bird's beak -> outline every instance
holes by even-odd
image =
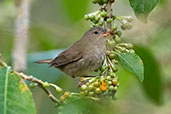
[[[103,37],[106,37],[110,35],[110,33],[109,32],[105,32],[103,35]]]

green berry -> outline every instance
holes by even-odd
[[[103,13],[102,11],[100,15],[102,16],[100,17],[106,17],[107,16],[107,12],[103,11]]]
[[[32,88],[35,88],[35,83],[30,83],[30,85],[28,85]]]
[[[94,89],[94,86],[93,85],[89,85],[88,88],[89,92],[90,91]]]
[[[107,76],[106,79],[110,81],[112,80],[111,76]]]
[[[115,87],[118,83],[118,80],[117,79],[113,79],[112,82],[112,83]]]
[[[120,31],[116,31],[115,34],[120,37],[122,34],[122,32]]]
[[[116,25],[113,25],[112,28],[115,32],[118,28]]]
[[[117,72],[119,70],[115,67],[114,67],[111,69],[115,72]],[[117,62],[118,62],[118,61],[117,60]],[[115,63],[116,65],[116,62]]]
[[[102,92],[100,88],[96,88],[95,91],[96,94],[101,94],[101,92]]]
[[[116,58],[116,55],[113,53],[112,52],[109,56],[110,59],[112,59]]]
[[[84,94],[86,97],[89,93],[89,91],[87,90],[86,91],[85,89]]]
[[[111,23],[112,21],[111,17],[110,19],[109,17],[106,21],[107,23]]]
[[[101,72],[105,71],[107,67],[105,66],[101,66],[100,70]]]
[[[132,17],[128,17],[126,18],[128,22],[132,22],[133,20],[133,18]]]
[[[101,18],[96,16],[95,19],[98,23],[100,19]]]
[[[89,92],[87,91],[89,90],[84,90],[86,91],[81,91],[80,94],[86,96],[87,96]]]
[[[87,87],[89,85],[91,84],[88,82],[86,82]]]
[[[56,88],[56,92],[59,93],[63,92],[62,91],[62,89],[60,88]]]
[[[85,20],[89,20],[89,15],[84,15]]]
[[[118,86],[117,88],[115,85],[114,90],[115,91],[117,91]]]
[[[100,78],[100,81],[104,81],[105,79],[102,75]]]
[[[83,95],[84,95],[84,91],[80,91],[80,94]]]
[[[103,24],[103,21],[101,21],[97,24],[100,26],[104,25]]]
[[[107,85],[112,85],[112,81],[108,81]]]
[[[93,92],[89,92],[88,95],[90,96],[94,96],[96,94]]]
[[[100,84],[97,80],[95,83],[94,81],[94,86],[97,87],[101,86],[100,85]]]
[[[120,42],[121,40],[121,38],[117,36],[115,39],[116,42]]]
[[[68,92],[67,90],[64,94],[64,97],[68,97],[70,94],[69,90]]]
[[[124,30],[128,29],[127,28],[127,25],[126,27],[124,23],[122,26],[121,24],[121,29]]]
[[[114,77],[117,75],[113,72],[109,72],[108,75],[113,78]]]
[[[87,85],[82,85],[80,89],[83,91],[85,91],[87,89]]]
[[[128,43],[126,46],[127,49],[132,49],[133,48],[133,44],[132,43]]]
[[[132,49],[128,51],[131,53],[135,53],[136,52]]]
[[[95,18],[94,14],[93,16],[92,14],[90,17],[91,20],[94,20]]]
[[[91,25],[90,24],[90,28],[96,27],[95,26],[95,24]]]
[[[65,99],[64,95],[63,97],[62,95],[60,98],[61,101],[64,101]]]
[[[110,48],[114,48],[116,44],[114,40],[108,40],[108,44]]]
[[[107,0],[103,0],[103,3],[107,3],[109,1]]]
[[[112,91],[116,88],[113,86],[109,86],[109,90]]]
[[[94,19],[91,21],[95,24],[96,24],[98,23],[99,22]]]
[[[50,86],[48,82],[44,82],[43,85],[44,89],[45,88]]]
[[[129,29],[127,30],[132,29],[132,27],[133,27],[131,23],[125,23],[126,29]]]

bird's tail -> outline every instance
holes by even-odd
[[[36,61],[33,63],[44,64],[45,63],[50,64],[51,63],[53,59],[46,59],[42,60]]]

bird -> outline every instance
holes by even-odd
[[[101,27],[94,27],[90,29],[89,29],[82,37],[81,39],[77,41],[70,47],[59,54],[56,58],[52,59],[48,59],[36,61],[36,63],[40,63],[38,64],[45,63],[50,64],[50,67],[54,67],[60,70],[70,76],[74,78],[88,75],[90,73],[100,68],[105,58],[106,54],[106,38],[109,34],[106,30]]]

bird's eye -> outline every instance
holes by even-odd
[[[94,34],[98,34],[100,32],[96,31],[95,30]]]

